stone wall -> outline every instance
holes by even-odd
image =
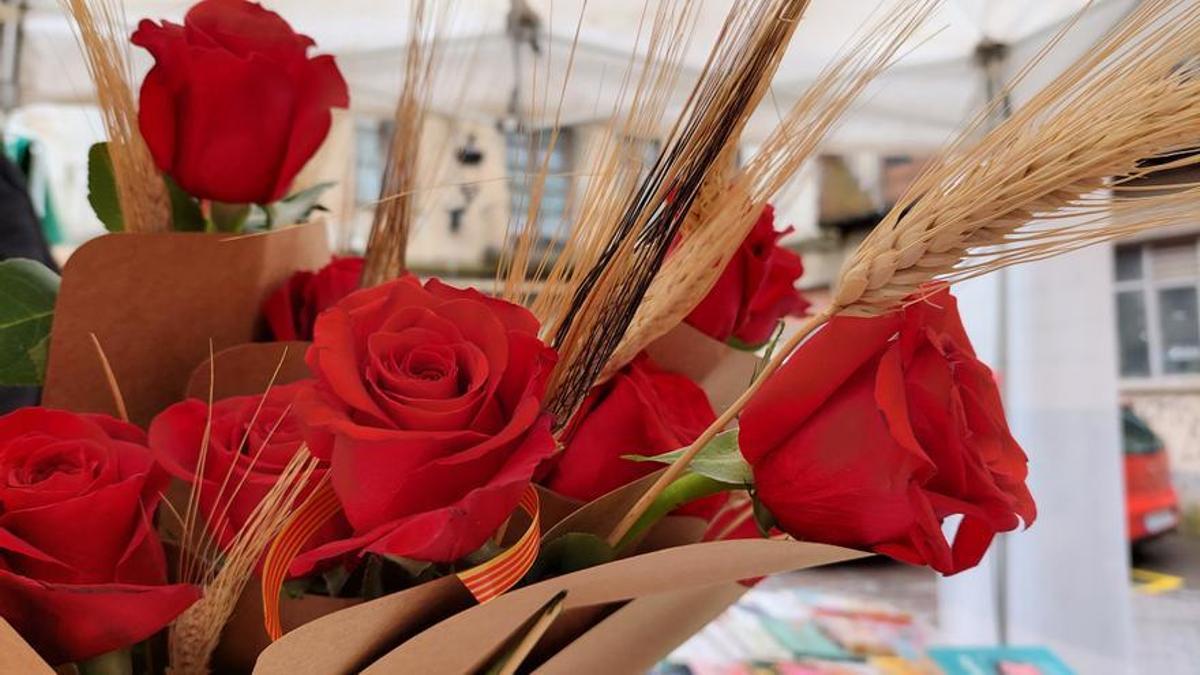
[[[1171,463],[1173,480],[1184,510],[1200,511],[1200,390],[1181,392],[1125,392],[1122,398],[1132,405],[1137,414],[1145,420],[1163,440],[1167,447]]]

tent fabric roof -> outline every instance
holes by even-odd
[[[876,84],[831,141],[846,149],[920,150],[942,144],[981,105],[981,76],[973,58],[975,47],[985,39],[1010,45],[1014,63],[1024,63],[1088,0],[946,0],[901,61]],[[527,92],[536,72],[540,90],[554,92],[553,99],[525,97],[525,114],[554,113],[572,39],[578,23],[581,37],[560,113],[565,124],[609,117],[617,97],[621,75],[638,47],[638,27],[649,4],[641,0],[527,0],[543,20],[544,49],[537,61],[525,50],[520,78]],[[297,29],[315,37],[320,51],[335,54],[351,86],[354,109],[370,114],[388,115],[398,92],[410,2],[396,0],[267,0],[264,4],[284,15]],[[504,115],[515,78],[511,45],[503,31],[510,0],[457,1],[445,45],[433,108],[466,116],[495,119]],[[779,117],[776,107],[785,108],[854,37],[855,31],[886,8],[906,0],[812,0],[775,80],[774,100],[756,114],[747,132],[748,141],[764,137]],[[55,0],[32,0],[25,19],[21,77],[22,102],[90,101],[90,85],[69,24]],[[1028,79],[1032,87],[1080,53],[1137,0],[1097,0],[1057,48],[1062,57]],[[694,35],[685,52],[685,67],[698,72],[733,0],[695,0],[700,3]],[[140,17],[180,20],[190,3],[177,0],[126,0],[123,4],[131,30]],[[671,98],[677,111],[691,86],[685,77]],[[135,70],[141,74],[151,64],[143,51],[134,49]]]

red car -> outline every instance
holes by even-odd
[[[1170,469],[1167,452],[1161,440],[1146,423],[1127,407],[1122,407],[1122,414],[1128,536],[1131,542],[1136,543],[1173,531],[1179,525],[1180,515],[1178,499],[1170,479]]]

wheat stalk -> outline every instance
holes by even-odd
[[[746,165],[731,175],[722,175],[704,188],[712,194],[694,204],[683,240],[655,278],[622,341],[606,367],[604,377],[612,374],[648,346],[680,323],[709,292],[756,221],[767,201],[791,180],[863,90],[894,61],[901,48],[909,43],[937,5],[935,0],[905,4],[865,30],[865,35],[844,55],[827,68],[801,96]]]
[[[875,316],[916,300],[931,283],[952,283],[1011,265],[1043,259],[1150,228],[1195,220],[1200,188],[1184,183],[1181,190],[1134,198],[1145,191],[1124,184],[1166,169],[1200,164],[1200,156],[1189,151],[1200,137],[1200,80],[1195,45],[1200,43],[1200,6],[1181,0],[1147,0],[1098,42],[1097,46],[972,147],[966,147],[976,129],[969,129],[942,159],[932,164],[850,258],[839,276],[831,305],[809,320],[781,347],[748,389],[698,438],[635,505],[609,537],[617,542],[701,449],[734,419],[762,384],[807,337],[835,315]],[[1143,159],[1170,154],[1176,158],[1165,165],[1146,166]],[[1111,184],[1115,199],[1099,192]]]
[[[1124,185],[1167,167],[1144,165],[1144,158],[1190,150],[1200,137],[1200,80],[1195,45],[1200,43],[1200,7],[1177,0],[1147,0],[1078,62],[968,152],[954,152],[933,163],[847,262],[833,298],[837,313],[867,316],[889,311],[931,281],[960,281],[1012,264],[1044,257],[1194,216],[1195,189],[1133,199]],[[1181,154],[1168,167],[1195,165],[1200,156]]]
[[[656,163],[635,191],[614,204],[619,207],[607,213],[615,220],[603,249],[572,289],[566,309],[553,319],[553,342],[561,358],[548,384],[547,406],[562,424],[592,387],[618,345],[706,181],[721,170],[720,163],[739,136],[747,120],[765,94],[808,0],[776,0],[734,4],[705,66]]]
[[[209,659],[219,640],[221,632],[251,577],[262,554],[286,524],[303,492],[307,489],[319,461],[302,446],[288,463],[270,490],[254,509],[220,562],[208,562],[200,571],[199,577],[189,581],[203,586],[203,596],[176,619],[169,630],[170,673],[178,675],[202,675],[209,672]]]
[[[96,90],[96,96],[108,139],[108,146],[124,227],[127,232],[156,232],[169,230],[171,225],[170,204],[164,181],[139,130],[136,104],[131,85],[133,79],[129,64],[125,17],[120,3],[115,0],[58,0],[65,12],[72,17],[75,32]]]
[[[393,116],[394,126],[389,146],[388,158],[365,254],[362,286],[370,287],[401,276],[405,271],[408,238],[417,214],[416,182],[419,172],[419,147],[440,54],[440,35],[447,18],[449,4],[442,5],[440,11],[435,11],[427,0],[415,0],[410,7],[410,25],[404,65],[404,81]]]
[[[636,188],[644,169],[638,149],[639,139],[651,137],[663,115],[682,62],[683,50],[695,16],[692,2],[660,3],[651,16],[649,3],[643,6],[634,41],[640,48],[632,50],[620,83],[610,119],[597,143],[592,146],[584,164],[593,166],[575,218],[566,237],[558,237],[563,249],[555,256],[548,250],[537,262],[536,271],[530,275],[533,245],[540,234],[537,219],[541,199],[531,197],[523,227],[509,236],[514,245],[504,250],[498,270],[498,286],[502,297],[528,306],[542,322],[546,336],[555,333],[555,321],[564,315],[583,274],[593,266],[609,238],[617,218],[613,214]],[[530,194],[540,197],[546,177],[548,151],[541,161],[531,152]],[[547,278],[540,290],[531,286],[530,279]],[[557,134],[558,111],[551,132]]]
[[[225,626],[264,552],[286,524],[293,513],[302,494],[308,490],[319,462],[302,444],[281,472],[268,492],[252,511],[222,555],[216,554],[219,534],[227,524],[228,510],[291,407],[287,407],[250,458],[241,477],[226,495],[237,462],[230,463],[213,502],[213,507],[207,518],[200,511],[206,463],[211,435],[215,366],[210,344],[208,414],[186,510],[179,518],[183,524],[180,544],[179,581],[203,587],[203,596],[172,622],[168,636],[170,672],[179,675],[202,675],[209,672],[209,662]],[[286,348],[243,434],[240,447],[245,445],[286,358]],[[201,525],[201,520],[207,520],[207,527]]]

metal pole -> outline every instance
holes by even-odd
[[[23,36],[22,25],[27,6],[26,0],[0,0],[0,111],[9,112],[20,104],[20,59]]]
[[[1005,84],[1005,73],[1010,49],[1005,44],[985,39],[976,48],[975,57],[982,74],[985,94],[989,105],[989,114],[984,126],[986,130],[994,129],[1011,116],[1012,108],[1010,93]],[[1003,268],[997,271],[997,333],[995,361],[992,365],[999,374],[999,387],[1002,401],[1008,402],[1008,388],[1009,278],[1007,269]],[[1008,607],[1008,539],[1005,534],[998,534],[994,544],[994,569],[996,621],[998,642],[1002,647],[1009,644]]]

